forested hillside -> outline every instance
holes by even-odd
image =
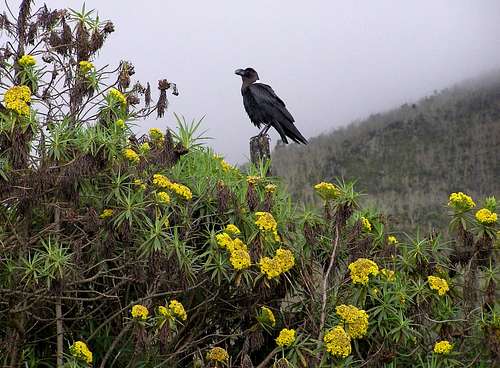
[[[312,184],[324,179],[331,180],[337,177],[359,180],[359,187],[368,195],[365,200],[372,201],[399,222],[401,227],[407,229],[439,227],[443,226],[446,220],[442,206],[451,191],[465,191],[475,196],[492,195],[500,196],[500,72],[495,72],[434,94],[413,104],[404,104],[400,108],[380,114],[372,115],[365,120],[312,139],[308,146],[288,145],[277,145],[273,155],[273,168],[276,174],[285,180],[293,196],[307,203],[317,200],[313,193]]]

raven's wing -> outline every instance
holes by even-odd
[[[287,143],[287,136],[297,143],[307,143],[307,141],[294,125],[294,119],[290,113],[286,108],[285,104],[276,94],[272,88],[268,85],[260,83],[254,83],[247,87],[255,106],[259,111],[255,114],[262,123],[270,123],[278,132],[285,143]]]

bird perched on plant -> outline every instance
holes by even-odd
[[[252,123],[260,129],[262,124],[265,128],[260,132],[258,136],[266,134],[270,127],[275,128],[284,143],[288,143],[287,137],[298,143],[307,144],[307,141],[294,125],[294,119],[286,107],[284,102],[278,97],[270,86],[262,83],[255,83],[260,78],[254,68],[236,69],[235,74],[240,75],[242,79],[242,84],[241,91],[243,98],[244,107]]]

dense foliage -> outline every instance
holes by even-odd
[[[413,231],[419,227],[426,230],[434,228],[445,231],[447,220],[442,204],[450,192],[464,190],[475,196],[500,195],[500,170],[498,158],[498,148],[500,144],[500,72],[492,72],[476,80],[468,81],[425,98],[415,104],[406,104],[395,110],[373,115],[364,120],[311,139],[309,146],[279,145],[273,153],[273,168],[278,176],[282,177],[294,199],[308,203],[315,202],[311,186],[321,180],[342,177],[348,180],[357,179],[360,190],[368,194],[371,203],[391,215],[401,228]]]
[[[3,15],[0,23],[10,39],[2,49],[0,92],[3,102],[0,113],[1,157],[0,178],[0,364],[12,367],[257,367],[406,366],[439,367],[491,366],[500,362],[500,313],[495,244],[498,233],[497,205],[493,197],[480,200],[458,192],[450,195],[447,204],[455,241],[446,243],[438,234],[412,237],[401,233],[382,213],[361,207],[353,182],[319,182],[312,188],[322,206],[310,212],[297,208],[278,179],[266,177],[267,163],[243,173],[203,145],[196,124],[179,119],[176,131],[154,128],[138,139],[131,132],[132,121],[155,112],[162,116],[166,106],[166,91],[176,87],[164,79],[159,82],[160,94],[156,107],[149,107],[152,93],[138,84],[130,86],[133,65],[123,61],[115,72],[96,67],[95,55],[112,29],[111,22],[100,22],[93,12],[31,10],[31,1],[23,1],[16,24]],[[145,107],[138,107],[143,96]]]

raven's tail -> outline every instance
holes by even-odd
[[[280,124],[285,134],[295,142],[298,143],[306,144],[308,143],[306,139],[299,131],[296,127],[294,123],[287,120],[285,121],[280,122]]]

